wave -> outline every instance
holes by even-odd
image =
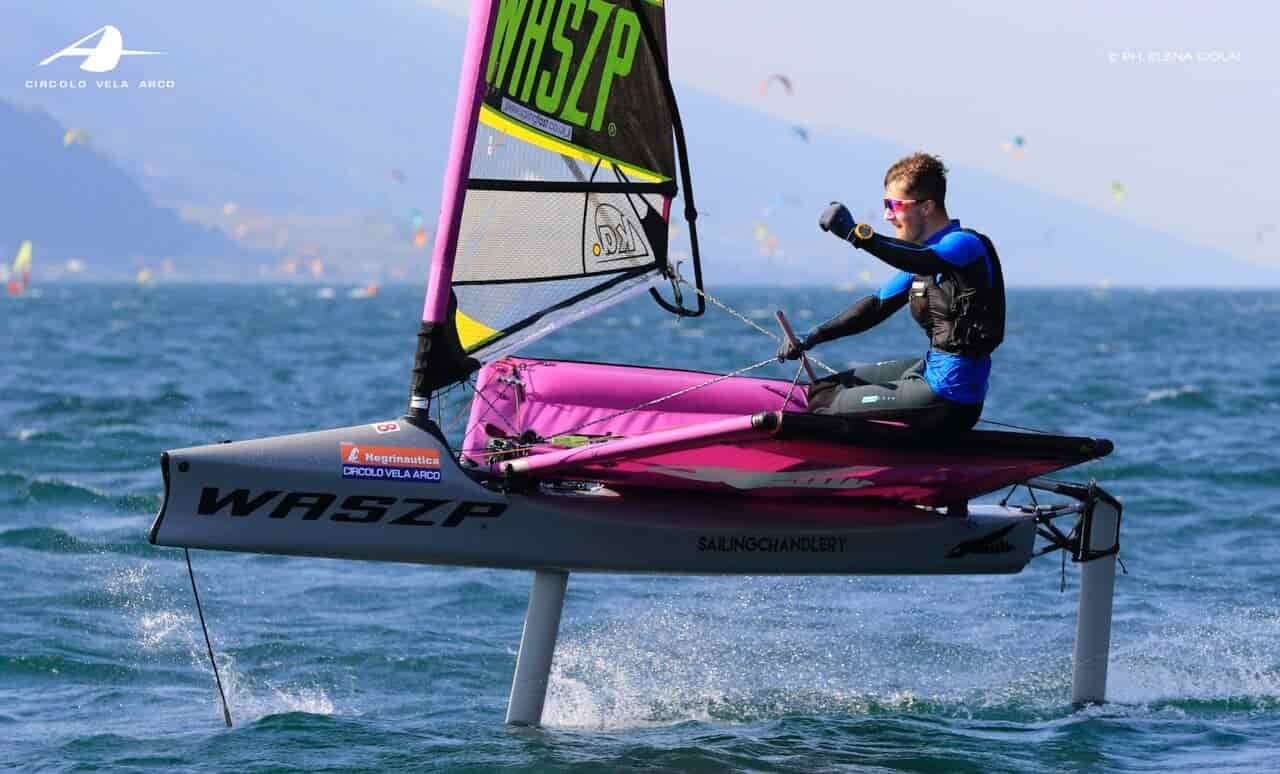
[[[38,402],[15,412],[15,416],[36,419],[53,415],[64,417],[73,417],[79,414],[91,415],[96,422],[106,418],[116,418],[137,419],[155,411],[186,410],[196,399],[172,385],[164,385],[153,394],[128,394],[116,396],[87,396],[46,391],[27,397]]]
[[[1280,616],[1273,610],[1245,608],[1207,614],[1197,620],[1175,622],[1150,633],[1142,639],[1125,644],[1113,651],[1108,696],[1114,702],[1160,706],[1174,705],[1188,711],[1233,712],[1242,709],[1280,709]]]
[[[214,654],[218,667],[218,671],[233,720],[237,724],[254,723],[266,719],[292,715],[331,716],[339,711],[329,689],[317,683],[307,684],[278,684],[256,677],[247,669],[241,669],[232,653],[214,648]],[[210,685],[214,684],[213,671],[209,664],[203,640],[196,641],[192,628],[181,629],[180,638],[188,648],[192,665]],[[206,694],[201,701],[209,706],[210,711],[221,714],[221,700],[214,694]],[[360,714],[359,709],[343,708],[342,714]],[[289,725],[290,720],[275,720]]]
[[[106,682],[117,683],[133,678],[139,673],[139,669],[116,662],[96,661],[56,654],[0,654],[0,676],[15,682],[23,678],[51,678],[64,680],[79,677],[98,683]]]
[[[126,655],[122,660],[135,666],[144,662],[149,670],[163,664],[170,674],[170,682],[201,687],[196,700],[212,717],[221,717],[221,703],[215,692],[208,690],[215,684],[206,644],[190,602],[183,577],[174,585],[172,576],[159,572],[153,561],[119,567],[108,575],[102,590],[120,610],[129,628]],[[294,714],[327,716],[339,712],[333,696],[335,688],[307,678],[278,681],[262,677],[262,666],[282,659],[305,659],[309,649],[300,643],[271,644],[226,642],[214,630],[212,644],[220,678],[236,724],[252,723],[269,717]],[[343,707],[342,714],[361,714],[357,707]],[[167,552],[180,562],[179,552]],[[248,666],[241,667],[237,659],[243,659]]]
[[[897,625],[860,626],[856,637],[832,640],[819,625],[806,637],[806,621],[824,610],[820,606],[788,622],[793,607],[777,590],[791,587],[773,584],[752,590],[738,602],[720,601],[716,614],[675,602],[575,630],[572,621],[557,647],[543,720],[552,727],[600,730],[674,725],[686,722],[762,722],[801,715],[870,717],[926,714],[943,720],[1022,721],[1073,716],[1078,710],[1069,702],[1073,622],[1055,614],[1040,638],[1040,647],[1012,640],[1001,644],[1001,624],[984,625],[985,641],[956,640],[956,629],[905,632]],[[1167,709],[1207,717],[1280,709],[1280,614],[1262,607],[1162,608],[1155,627],[1127,617],[1121,607],[1111,653],[1107,713],[1126,716]],[[872,612],[868,618],[884,624],[894,617]],[[760,616],[765,628],[756,627],[750,618],[734,621],[742,615]],[[1006,630],[1034,634],[1019,624]],[[867,598],[855,611],[877,603]]]
[[[13,431],[10,436],[23,443],[32,442],[63,442],[69,440],[67,436],[56,431],[44,429],[36,427],[20,427]]]
[[[9,490],[15,494],[14,501],[21,503],[35,503],[46,506],[79,506],[88,505],[99,506],[109,510],[127,513],[153,513],[158,510],[162,499],[160,495],[128,494],[115,494],[82,484],[55,478],[38,478],[12,472],[0,473],[0,493]]]
[[[1003,654],[997,659],[980,647],[935,641],[915,635],[904,638],[885,633],[835,642],[801,635],[793,625],[761,632],[674,606],[660,605],[659,610],[594,626],[563,638],[557,646],[544,716],[548,726],[600,730],[675,725],[687,722],[738,723],[767,721],[798,716],[875,716],[925,714],[946,718],[1025,718],[1046,714],[1060,716],[1070,713],[1067,660]],[[741,602],[751,616],[771,607],[766,598],[752,594]]]
[[[138,541],[118,542],[97,542],[80,539],[69,533],[59,529],[44,527],[31,527],[7,530],[0,533],[0,546],[11,548],[20,548],[44,553],[81,555],[96,554],[114,554],[155,558],[165,557],[167,553],[159,550],[147,543],[140,534]]]
[[[1203,391],[1195,385],[1186,384],[1175,388],[1164,388],[1148,391],[1141,400],[1145,405],[1163,401],[1172,401],[1202,406],[1208,404],[1207,400],[1203,399]]]

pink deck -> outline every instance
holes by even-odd
[[[930,507],[955,503],[1080,462],[1057,453],[1018,453],[971,447],[941,448],[858,444],[837,439],[774,437],[771,430],[750,431],[673,448],[638,449],[596,461],[585,446],[578,454],[544,441],[525,455],[540,477],[597,481],[621,488],[647,488],[757,497],[883,498]],[[733,424],[716,420],[748,420],[752,414],[782,410],[791,384],[785,381],[734,377],[639,409],[633,407],[715,378],[715,374],[635,367],[505,357],[480,370],[464,445],[464,457],[500,473],[503,465],[487,463],[483,451],[490,437],[517,438],[530,430],[543,440],[562,434],[626,437],[630,440],[620,447],[643,446],[645,433],[659,441],[663,431],[707,422],[711,428]],[[807,401],[803,386],[798,386],[785,405],[788,412],[804,412]],[[612,441],[589,447],[603,451]],[[788,428],[787,414],[782,414],[781,427]]]
[[[477,376],[477,390],[483,397],[474,398],[463,447],[464,456],[479,463],[488,437],[484,426],[492,426],[508,437],[517,437],[529,430],[544,438],[565,434],[629,436],[714,420],[741,417],[764,411],[806,411],[808,398],[803,385],[798,385],[786,402],[789,381],[735,377],[617,416],[622,411],[715,378],[717,374],[650,368],[505,357],[486,365]]]

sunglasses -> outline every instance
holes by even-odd
[[[910,200],[904,199],[884,198],[883,202],[885,210],[890,210],[895,213],[900,213],[904,211],[907,205],[918,203],[924,200]]]

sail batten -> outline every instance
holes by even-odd
[[[543,193],[647,193],[671,196],[676,192],[671,183],[604,182],[585,181],[537,181],[473,178],[468,181],[467,190],[516,191]]]
[[[474,321],[459,321],[459,333],[464,347],[470,352],[481,352],[487,360],[507,355],[572,323],[587,318],[621,302],[648,291],[657,283],[663,281],[661,276],[646,272],[614,275],[605,282],[591,286],[559,303],[540,309],[526,318],[512,322],[501,331],[486,330]],[[465,297],[467,288],[459,291],[459,298]],[[589,298],[591,305],[581,303]]]
[[[544,132],[537,128],[506,117],[486,104],[481,106],[480,122],[495,131],[520,140],[536,147],[594,166],[602,162],[606,162],[630,177],[651,182],[670,181],[672,176],[641,167],[602,153],[567,142],[560,138]]]

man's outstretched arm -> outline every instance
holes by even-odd
[[[862,249],[866,250],[884,262],[902,271],[917,275],[939,274],[956,267],[963,267],[985,255],[985,249],[978,238],[963,232],[954,232],[946,235],[933,246],[923,246],[874,233],[869,239],[858,239],[854,230],[855,221],[846,207],[838,202],[833,202],[820,218],[819,225],[824,231],[828,231]]]

